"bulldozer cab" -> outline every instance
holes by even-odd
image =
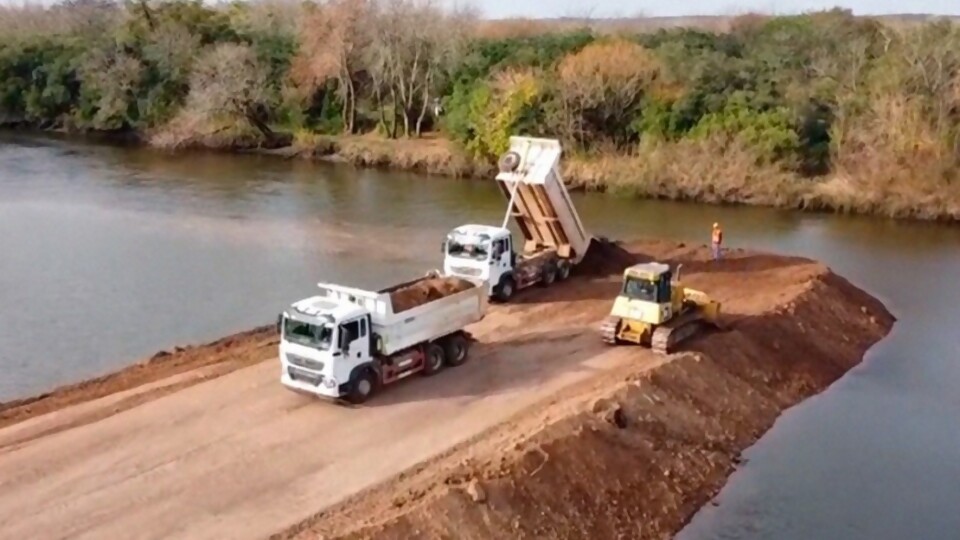
[[[653,262],[631,266],[624,271],[622,287],[611,314],[634,323],[642,323],[652,325],[658,325],[670,320],[674,313],[674,305],[675,295],[672,272],[667,264]]]
[[[672,273],[667,265],[658,263],[648,263],[633,266],[627,269],[624,274],[624,279],[621,294],[631,300],[660,304],[671,303],[671,289]]]

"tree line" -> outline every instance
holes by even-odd
[[[478,159],[489,160],[504,150],[511,133],[557,136],[578,156],[682,157],[712,159],[702,152],[737,153],[739,161],[759,170],[790,174],[793,181],[831,177],[830,189],[851,191],[865,177],[878,185],[922,184],[922,194],[957,193],[956,171],[960,154],[960,28],[947,20],[896,26],[837,9],[794,16],[746,15],[729,20],[726,29],[676,28],[651,31],[534,23],[482,21],[470,10],[451,11],[423,0],[335,0],[299,3],[270,0],[206,5],[196,0],[71,0],[48,7],[0,8],[0,123],[56,128],[140,133],[158,145],[177,146],[220,136],[229,144],[285,144],[291,133],[354,134],[377,132],[386,138],[416,138],[430,132],[453,140]]]

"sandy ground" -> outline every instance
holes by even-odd
[[[364,407],[350,408],[291,393],[280,386],[274,339],[264,329],[237,339],[174,353],[168,360],[179,366],[167,373],[161,358],[129,377],[108,378],[94,385],[79,385],[30,400],[0,405],[0,529],[4,538],[261,538],[291,528],[289,534],[308,533],[322,510],[466,442],[530,408],[554,401],[617,369],[653,367],[666,361],[639,348],[605,348],[596,330],[617,292],[623,260],[612,260],[594,273],[548,289],[523,292],[512,305],[495,307],[485,319],[470,329],[477,340],[468,363],[429,379],[416,378],[386,390]],[[630,248],[661,259],[684,260],[685,281],[723,301],[733,324],[784,304],[826,270],[810,261],[742,252],[718,265],[706,261],[706,249],[650,242]],[[708,344],[709,337],[690,345]]]

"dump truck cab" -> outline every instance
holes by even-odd
[[[649,346],[656,352],[666,354],[677,344],[693,336],[705,325],[719,327],[720,303],[709,298],[705,293],[684,287],[679,280],[679,266],[675,274],[667,264],[654,262],[633,265],[624,270],[621,290],[615,301],[610,314],[600,328],[605,343],[614,344],[625,342]]]
[[[294,303],[279,316],[278,327],[281,336],[280,351],[282,370],[282,381],[289,386],[306,383],[318,394],[333,398],[338,397],[344,392],[341,387],[349,382],[356,368],[371,363],[371,324],[369,311],[361,306],[347,302],[336,302],[325,296],[314,296]]]
[[[467,224],[453,229],[447,236],[443,243],[444,261],[444,274],[469,279],[479,279],[485,281],[489,288],[489,294],[494,294],[494,288],[503,281],[505,276],[512,276],[516,260],[516,255],[511,234],[508,229],[485,225]]]

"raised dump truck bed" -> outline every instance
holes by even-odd
[[[513,218],[525,239],[524,252],[531,253],[547,248],[555,249],[559,257],[571,260],[573,264],[579,263],[585,254],[591,240],[584,227],[562,180],[559,167],[562,150],[559,140],[515,136],[510,138],[510,148],[500,161],[500,172],[496,177],[500,189],[509,202],[508,215]]]

